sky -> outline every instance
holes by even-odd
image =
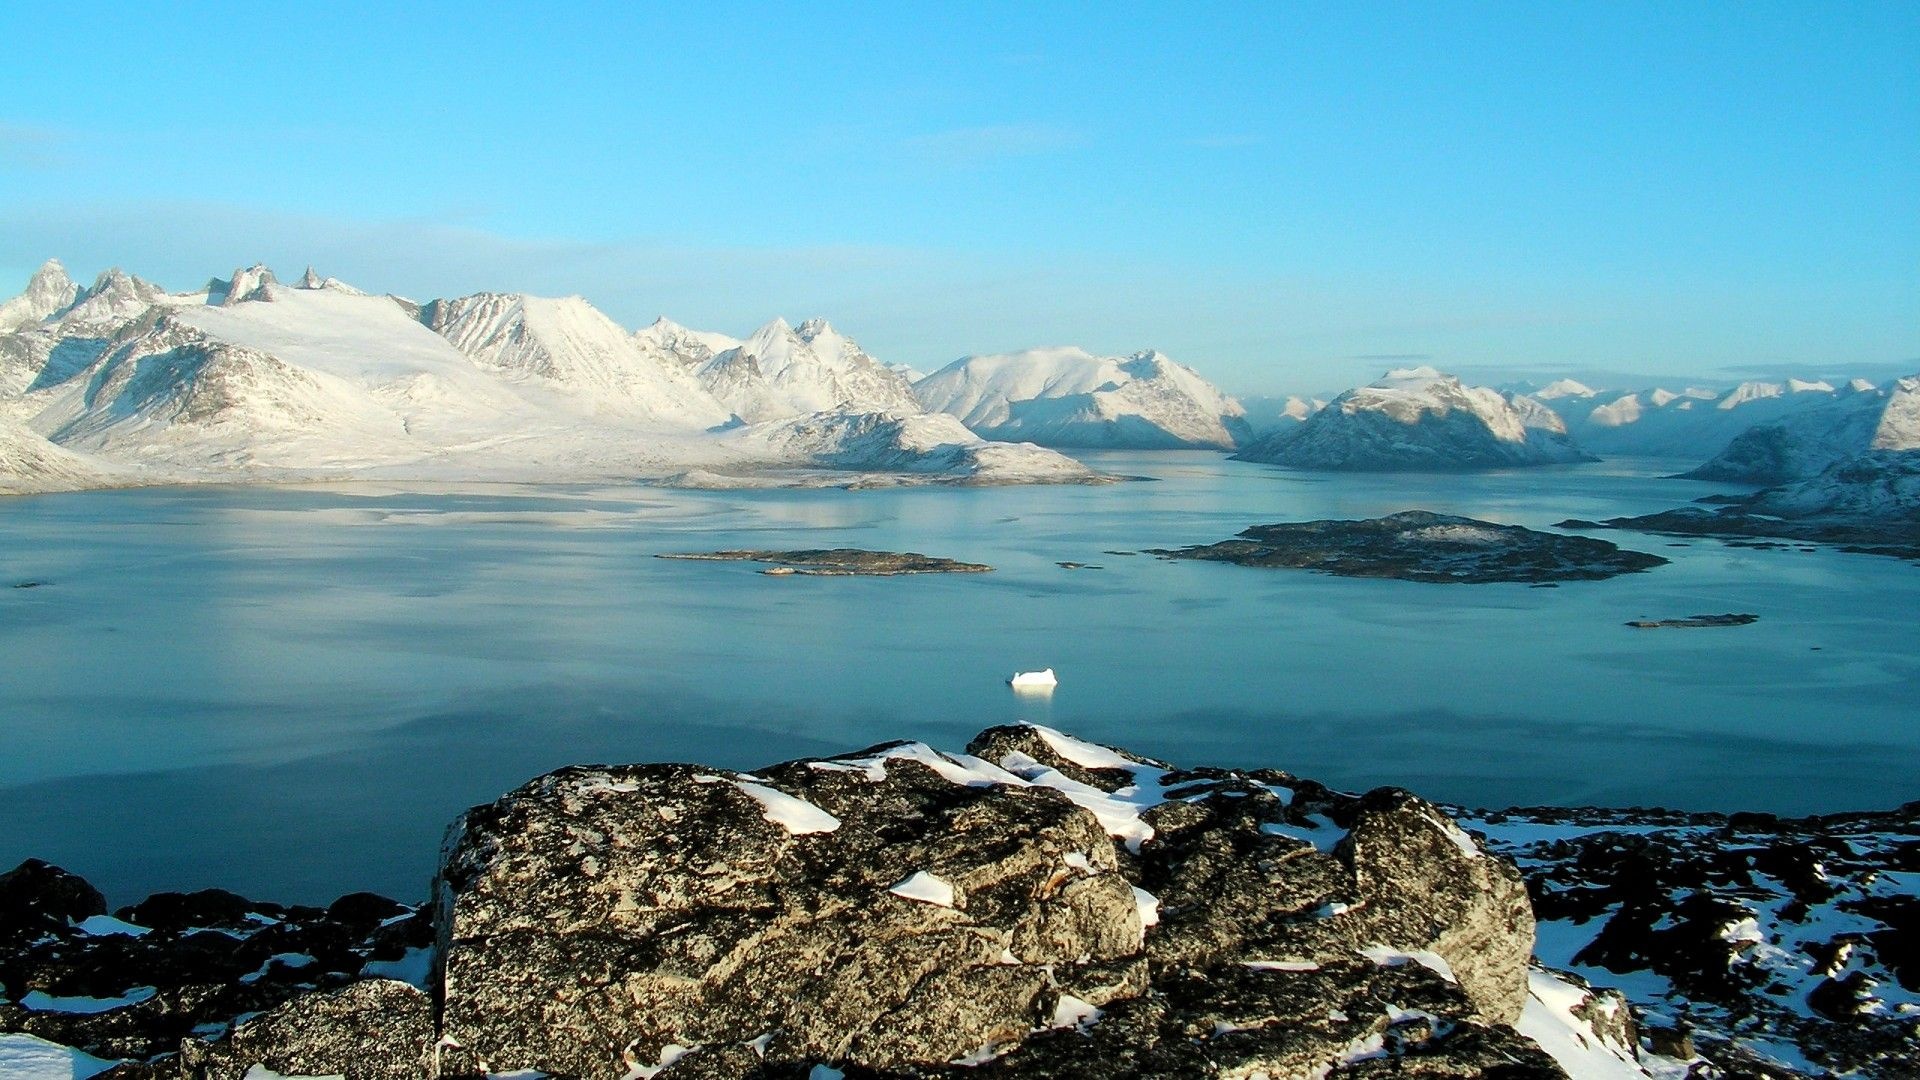
[[[1336,389],[1416,361],[1481,375],[1891,373],[1920,371],[1920,3],[1505,3],[1368,4],[580,5],[562,14],[509,5],[280,5],[199,16],[138,4],[92,19],[49,4],[10,12],[8,60],[0,69],[0,293],[11,293],[48,256],[86,278],[113,264],[179,290],[260,260],[291,278],[308,265],[364,288],[423,298],[487,290],[582,295],[630,327],[661,315],[739,335],[772,317],[826,316],[882,359],[931,369],[962,355],[1072,342],[1103,353],[1158,347],[1240,394]]]

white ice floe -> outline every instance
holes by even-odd
[[[84,1080],[110,1068],[118,1062],[98,1058],[81,1051],[25,1034],[0,1034],[0,1075],[12,1080]]]
[[[763,818],[784,828],[793,835],[833,832],[841,825],[837,818],[811,803],[764,784],[735,779],[735,786],[761,804]]]
[[[1056,686],[1058,681],[1053,669],[1048,668],[1039,671],[1017,672],[1009,678],[1009,685],[1016,689],[1050,689]]]
[[[955,896],[953,886],[948,882],[924,870],[917,871],[889,888],[889,892],[904,898],[947,908],[953,908]]]

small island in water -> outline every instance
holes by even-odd
[[[991,566],[908,552],[900,553],[846,548],[783,551],[761,550],[723,550],[710,552],[664,553],[655,556],[664,559],[706,561],[745,561],[772,564],[760,573],[775,576],[801,575],[810,576],[892,576],[935,573],[975,573],[992,571]]]
[[[1212,544],[1149,551],[1165,558],[1230,562],[1248,566],[1306,569],[1339,576],[1385,578],[1436,583],[1548,582],[1603,579],[1667,564],[1667,559],[1590,538],[1562,535],[1464,517],[1414,510],[1366,520],[1325,520],[1252,526],[1235,538]]]

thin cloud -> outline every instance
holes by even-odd
[[[952,129],[915,136],[905,140],[907,148],[922,157],[946,163],[975,164],[1016,157],[1027,157],[1062,152],[1085,145],[1086,137],[1076,130],[1051,124],[1022,122],[1018,123]]]
[[[1433,359],[1433,354],[1427,353],[1392,353],[1390,354],[1359,354],[1349,356],[1345,359],[1374,362],[1392,362],[1425,361]]]

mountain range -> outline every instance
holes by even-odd
[[[0,491],[200,479],[293,480],[351,476],[427,480],[695,479],[704,486],[748,484],[1086,482],[1100,477],[1067,457],[1035,445],[988,443],[950,417],[923,415],[904,379],[819,320],[795,330],[777,319],[741,342],[660,322],[631,334],[582,299],[488,293],[424,303],[366,293],[311,271],[289,286],[262,265],[239,269],[194,291],[174,293],[114,269],[81,289],[52,261],[5,307],[0,348]]]
[[[1431,367],[1405,368],[1326,400],[1302,397],[1237,400],[1156,349],[1108,356],[1070,345],[964,357],[926,376],[875,357],[824,319],[769,321],[742,339],[661,319],[632,333],[582,299],[488,292],[424,302],[367,293],[311,269],[289,285],[259,264],[175,293],[113,268],[83,289],[51,260],[0,311],[0,493],[200,479],[630,480],[695,485],[1084,482],[1101,478],[1056,449],[1213,449],[1288,468],[1380,471],[1510,468],[1592,461],[1595,454],[1691,460],[1693,478],[1767,485],[1814,478],[1859,455],[1920,448],[1920,376],[1889,383],[1790,380],[1714,388],[1598,390],[1571,379],[1498,388],[1471,385]]]

